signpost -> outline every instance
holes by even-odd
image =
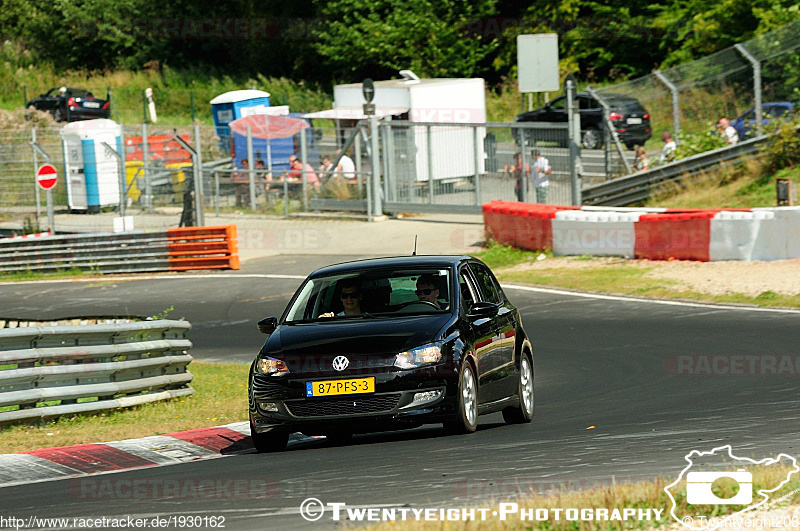
[[[378,166],[379,162],[378,155],[378,130],[375,112],[375,106],[372,102],[374,98],[375,92],[374,81],[370,78],[366,78],[362,83],[362,91],[365,101],[363,108],[364,114],[368,117],[369,123],[371,146],[370,161],[371,159],[371,183],[367,183],[367,213],[368,221],[373,221],[374,216],[382,217],[382,209],[380,195],[380,178]]]
[[[55,187],[57,183],[57,170],[52,164],[43,164],[37,169],[36,177],[37,185],[44,190],[48,191]]]
[[[52,198],[52,190],[57,183],[58,178],[56,168],[51,164],[43,164],[37,169],[36,176],[36,182],[39,187],[47,192],[46,196],[48,219],[48,231],[54,232],[54,210]]]

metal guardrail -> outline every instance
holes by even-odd
[[[400,212],[417,213],[439,213],[480,214],[482,211],[480,205],[414,203],[396,202],[383,202],[382,206],[385,213],[396,213]],[[310,210],[335,211],[367,212],[367,204],[366,200],[350,200],[334,199],[312,198],[310,201]]]
[[[624,206],[648,199],[653,189],[669,182],[676,182],[706,171],[712,167],[738,160],[745,160],[759,157],[761,147],[769,141],[769,137],[762,136],[682,159],[669,164],[626,176],[582,189],[583,205]]]
[[[186,351],[193,345],[185,336],[191,325],[186,321],[156,320],[119,324],[12,328],[0,330],[0,424],[46,419],[66,415],[126,407],[193,394],[194,390],[189,384],[194,377],[186,369],[192,358]]]
[[[235,226],[215,227],[187,227],[150,232],[144,231],[47,236],[29,238],[0,240],[0,272],[9,273],[34,272],[51,272],[74,269],[103,273],[120,273],[220,268],[239,269],[238,249]]]

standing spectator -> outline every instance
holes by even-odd
[[[233,182],[235,189],[235,194],[236,206],[246,206],[249,199],[249,161],[245,158],[240,161],[241,168],[231,173],[230,178],[232,184]]]
[[[634,171],[638,172],[648,170],[650,166],[650,162],[645,149],[643,146],[635,146],[634,150],[635,154],[633,167]]]
[[[730,125],[729,120],[725,117],[721,117],[717,124],[717,128],[722,136],[726,139],[727,144],[732,145],[736,144],[739,140],[738,133],[734,127]]]
[[[343,177],[349,180],[355,179],[356,176],[355,171],[355,165],[352,159],[346,154],[343,153],[337,166],[337,171],[338,175]],[[341,152],[341,149],[336,152],[337,157]]]
[[[543,156],[538,150],[533,150],[534,162],[534,183],[536,194],[536,202],[542,204],[546,204],[549,187],[549,176],[552,172],[552,170],[548,159]]]
[[[659,163],[663,164],[672,162],[675,157],[675,152],[677,148],[677,143],[673,140],[671,131],[667,130],[664,130],[661,135],[664,142],[665,143],[662,149],[659,159]]]
[[[522,156],[520,152],[517,152],[514,156],[514,162],[512,166],[505,166],[505,171],[509,173],[515,180],[515,193],[518,201],[523,201],[523,185],[527,188],[527,184],[530,173],[530,167],[529,163],[525,162],[525,170],[523,173],[522,162]]]

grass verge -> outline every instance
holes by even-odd
[[[10,426],[0,429],[0,453],[12,453],[41,448],[55,447],[99,441],[110,441],[156,435],[247,420],[247,379],[249,363],[215,363],[194,361],[188,367],[194,378],[192,385],[196,392],[191,396],[90,415],[63,417],[41,425],[22,425]]]
[[[651,481],[630,483],[621,483],[575,491],[565,485],[548,494],[523,496],[513,501],[519,509],[507,506],[507,517],[503,522],[489,510],[485,521],[480,521],[480,512],[474,522],[452,522],[455,528],[487,530],[521,529],[556,530],[578,530],[645,529],[668,526],[683,530],[690,529],[677,523],[670,514],[673,504],[663,489],[675,479],[659,478]],[[675,499],[675,513],[678,517],[702,515],[720,519],[742,510],[747,506],[729,505],[704,506],[687,504],[685,480],[670,489]],[[776,467],[760,467],[753,470],[753,481],[754,503],[759,500],[757,492],[761,489],[771,490],[787,478],[792,469]],[[797,474],[793,474],[788,482],[769,496],[769,500],[763,508],[774,509],[800,504],[800,479]],[[659,520],[638,520],[634,517],[624,521],[611,520],[614,510],[635,509],[662,509]],[[568,520],[565,510],[560,513],[557,519],[555,509],[577,508],[580,512],[591,508],[591,515],[600,514],[596,510],[608,510],[609,521],[597,520],[581,520],[579,511],[577,520]],[[402,529],[447,529],[449,523],[438,522],[402,523]],[[730,498],[732,485],[715,486],[711,489],[715,494]],[[750,511],[739,516],[756,519],[766,516],[759,511]],[[395,523],[385,523],[369,528],[378,530],[398,528]],[[498,508],[503,499],[481,504],[482,508]],[[522,519],[523,510],[527,510],[529,518]],[[748,526],[744,524],[740,527],[763,528],[755,525]],[[695,526],[701,527],[697,518]],[[773,503],[785,495],[783,500]]]

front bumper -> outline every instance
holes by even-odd
[[[255,374],[251,376],[249,399],[251,421],[257,432],[261,433],[277,429],[302,432],[308,434],[320,434],[333,429],[347,429],[353,432],[365,432],[394,427],[408,427],[430,422],[438,422],[456,410],[457,378],[440,372],[440,368],[434,367],[380,374],[348,374],[346,378],[375,377],[375,392],[367,394],[338,395],[330,397],[305,397],[305,382],[341,379],[333,377],[271,377]]]

